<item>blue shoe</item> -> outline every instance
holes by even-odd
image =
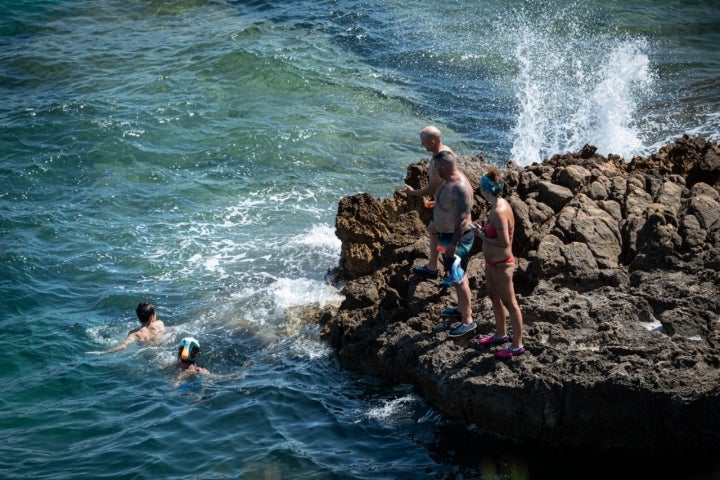
[[[439,284],[439,287],[444,287],[442,288],[453,286],[453,279],[451,275],[442,280]]]
[[[439,272],[438,274],[438,270],[431,270],[426,266],[422,266],[420,267],[415,267],[413,268],[413,272],[421,275],[427,278],[434,279],[438,278]]]
[[[477,325],[473,320],[470,324],[462,324],[452,330],[448,333],[448,337],[453,338],[462,336],[476,329]]]
[[[460,316],[460,312],[458,308],[459,307],[446,307],[445,309],[441,311],[441,316]]]

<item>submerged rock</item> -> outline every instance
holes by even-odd
[[[400,190],[384,201],[363,193],[340,200],[335,229],[342,242],[341,261],[335,273],[344,283],[345,298],[340,307],[321,316],[322,336],[335,347],[343,364],[394,383],[408,383],[445,415],[488,431],[546,445],[596,450],[697,456],[720,450],[720,273],[720,147],[702,139],[684,137],[647,158],[635,158],[628,163],[616,156],[602,157],[591,146],[523,168],[511,163],[505,168],[504,196],[514,208],[516,222],[513,250],[517,260],[515,284],[524,318],[526,354],[506,362],[495,360],[492,349],[476,347],[471,338],[449,339],[439,311],[454,303],[455,292],[412,274],[411,267],[424,264],[429,253],[425,227],[430,215],[419,198],[408,197]],[[485,288],[482,255],[476,245],[468,269],[478,336],[494,332],[491,305]],[[462,157],[459,164],[475,187],[488,166],[481,157]],[[419,188],[427,179],[427,160],[408,166],[406,183]],[[476,194],[474,220],[486,216],[486,203]]]

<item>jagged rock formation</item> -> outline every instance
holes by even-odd
[[[648,158],[634,158],[629,163],[616,156],[602,157],[591,146],[526,167],[507,165],[504,195],[514,208],[516,225],[513,249],[518,262],[515,283],[524,317],[526,354],[506,362],[494,359],[493,350],[475,347],[471,337],[451,341],[438,313],[453,302],[454,290],[440,290],[436,283],[411,274],[412,266],[424,264],[429,253],[425,228],[430,215],[419,199],[397,190],[392,198],[380,200],[363,193],[341,199],[335,225],[343,246],[337,276],[343,279],[345,299],[338,310],[324,312],[322,336],[332,344],[345,366],[367,372],[390,382],[410,384],[443,414],[490,431],[552,446],[645,453],[699,455],[720,450],[720,147],[701,139],[684,137]],[[478,244],[468,266],[478,335],[494,332],[491,306],[484,285],[484,268]],[[475,187],[487,167],[481,156],[461,159],[460,166]],[[419,188],[427,181],[427,160],[408,166],[406,183]],[[487,205],[477,194],[473,219],[484,217]]]

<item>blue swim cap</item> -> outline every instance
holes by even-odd
[[[481,185],[483,189],[489,192],[495,196],[499,194],[502,188],[502,183],[496,183],[492,180],[486,175],[481,176]]]
[[[188,362],[193,362],[199,357],[200,353],[200,347],[199,343],[195,338],[191,337],[186,337],[181,340],[179,347],[178,354],[178,358],[183,361]]]

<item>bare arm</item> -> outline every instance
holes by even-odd
[[[434,196],[437,191],[444,181],[440,176],[437,167],[436,162],[432,161],[429,167],[429,181],[428,185],[420,189],[414,189],[405,183],[405,190],[408,195],[421,196]]]
[[[110,349],[102,351],[92,351],[87,353],[96,354],[103,354],[112,353],[126,348],[137,340],[135,333],[130,333],[122,343]]]
[[[456,186],[452,191],[453,198],[456,208],[457,216],[455,220],[455,226],[451,244],[457,245],[462,237],[471,216],[471,198],[466,183],[463,183]]]

